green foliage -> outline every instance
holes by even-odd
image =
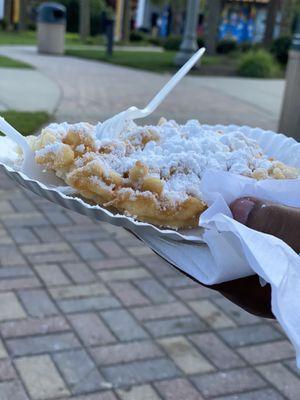
[[[1,113],[2,118],[3,117],[13,126],[21,133],[26,136],[36,133],[41,127],[50,121],[50,115],[46,112],[41,111],[35,112],[24,112],[11,110],[9,111],[5,111]]]
[[[112,16],[112,12],[111,8],[107,6],[105,0],[90,0],[91,22],[91,34],[94,35],[101,33],[101,13],[105,12],[108,18]],[[59,0],[59,2],[65,5],[67,9],[67,32],[78,32],[79,26],[79,0]]]
[[[33,68],[32,66],[26,63],[22,62],[0,55],[0,68],[24,68],[29,69]]]
[[[291,37],[285,36],[278,38],[274,40],[271,47],[271,51],[277,60],[279,62],[282,64],[286,64],[288,60],[288,53],[291,43]]]
[[[0,31],[0,45],[29,45],[36,44],[36,33],[31,31],[21,32],[23,33],[15,32],[10,32]]]
[[[147,39],[148,43],[155,46],[159,46],[163,47],[164,43],[164,39],[160,37],[148,37]]]
[[[6,32],[0,31],[0,45],[36,45],[37,41],[37,36],[36,32],[31,31],[19,32]],[[78,33],[67,32],[65,36],[65,41],[67,46],[71,45],[81,45],[82,43]],[[104,37],[100,35],[95,35],[86,39],[85,44],[96,45],[104,45],[105,41]]]
[[[108,57],[105,52],[106,51],[102,51],[91,49],[82,50],[72,49],[67,49],[66,54],[83,58],[97,60],[138,69],[147,70],[158,72],[170,71],[174,69],[173,62],[175,56],[175,52],[169,52],[131,51],[121,51],[115,50],[112,57]]]
[[[251,50],[244,54],[241,59],[238,66],[238,71],[239,75],[248,77],[263,78],[271,78],[277,76],[279,72],[278,66],[272,55],[268,52],[264,50],[259,50],[255,51]]]
[[[219,43],[217,45],[217,53],[222,54],[228,54],[232,52],[237,50],[238,46],[236,41],[232,39],[226,39],[219,41]]]
[[[182,37],[180,36],[171,36],[171,35],[165,39],[163,46],[165,50],[176,51],[178,51],[179,50],[182,39]]]
[[[178,36],[170,35],[170,36],[163,40],[162,38],[162,44],[165,50],[174,51],[178,51],[180,47],[183,38],[181,37],[183,36]],[[204,46],[204,40],[203,38],[199,36],[197,39],[197,44],[199,48]]]
[[[176,52],[172,51],[157,52],[147,51],[121,51],[115,50],[112,57],[108,57],[105,52],[100,50],[91,48],[81,49],[73,49],[69,48],[66,52],[67,55],[88,59],[96,60],[129,67],[138,69],[151,71],[161,73],[167,72],[170,73],[174,73],[177,69],[174,64],[174,60]],[[236,61],[224,56],[217,55],[215,56],[204,56],[201,62],[201,66],[214,67],[221,67],[225,64],[229,63],[235,67]],[[191,73],[199,74],[202,75],[204,69],[200,67],[199,71],[192,71]]]
[[[0,23],[1,28],[4,30],[8,29],[7,28],[8,22],[7,24],[7,19],[5,18],[3,18]]]
[[[139,42],[144,40],[145,38],[145,34],[139,31],[132,31],[131,33],[130,31],[130,36],[129,40],[133,42]]]
[[[242,42],[239,47],[242,52],[246,52],[252,49],[253,49],[253,44],[250,42]]]
[[[60,0],[60,3],[66,6],[67,12],[67,27],[66,27],[68,32],[78,32],[79,22],[79,4],[78,0]]]
[[[203,47],[205,46],[205,42],[203,37],[199,36],[197,39],[197,43],[199,48]]]
[[[89,45],[105,45],[106,41],[106,39],[104,35],[93,35],[95,36],[90,36],[85,39],[84,44]],[[77,40],[79,39],[78,37]]]

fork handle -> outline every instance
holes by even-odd
[[[201,58],[205,51],[205,47],[203,47],[197,51],[178,71],[167,83],[142,111],[144,112],[144,116],[151,114],[161,103],[165,98],[174,88],[179,82],[190,70],[197,62]]]
[[[8,137],[21,147],[24,153],[24,157],[30,151],[30,147],[25,138],[2,117],[0,117],[0,131],[2,132]]]

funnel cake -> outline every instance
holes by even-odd
[[[258,179],[293,179],[299,177],[299,170],[265,156],[257,142],[248,138],[237,128],[227,134],[202,125],[197,121],[192,120],[183,125],[161,119],[157,126],[138,126],[133,123],[123,129],[122,133],[117,136],[101,133],[101,124],[94,126],[87,123],[71,124],[52,124],[43,130],[39,137],[29,137],[29,142],[35,153],[36,162],[44,166],[46,170],[52,170],[68,184],[84,197],[107,208],[162,227],[178,228],[190,228],[198,226],[199,216],[207,208],[200,189],[203,173],[208,169],[221,170]]]

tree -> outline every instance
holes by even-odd
[[[20,16],[18,29],[21,31],[23,31],[27,29],[27,15],[28,9],[27,11],[28,1],[26,0],[20,0]]]
[[[131,1],[129,0],[124,0],[123,17],[123,39],[125,42],[129,42],[130,38],[131,19]]]
[[[90,7],[90,0],[80,0],[80,11],[79,26],[79,30],[80,36],[83,41],[89,36],[90,36],[90,20],[91,16]]]
[[[205,21],[205,45],[208,55],[214,55],[216,51],[217,42],[218,38],[218,33],[221,13],[222,7],[222,0],[206,0]]]
[[[11,23],[12,5],[12,0],[6,0],[4,3],[5,6],[4,11],[4,17],[6,25],[6,30],[10,30],[12,26]]]
[[[183,19],[183,13],[186,7],[186,0],[171,0],[170,3],[172,18],[172,23],[171,30],[174,35],[180,35],[182,31]]]
[[[276,19],[279,8],[280,2],[280,0],[270,0],[269,4],[268,5],[267,15],[266,24],[263,43],[265,47],[269,48],[270,47],[273,40],[275,27],[276,25]]]
[[[283,0],[282,2],[281,11],[280,32],[280,36],[289,36],[291,33],[292,20],[293,12],[293,6],[294,0]]]

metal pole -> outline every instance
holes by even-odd
[[[175,61],[176,66],[182,66],[191,56],[193,54],[197,51],[198,47],[197,42],[197,29],[199,10],[199,6],[200,0],[188,0],[187,6],[186,19],[184,33],[182,42],[180,48],[179,52],[176,54]]]
[[[108,57],[111,57],[113,54],[114,35],[114,20],[112,19],[110,19],[106,21],[106,32],[107,40],[106,53]]]
[[[285,91],[279,126],[279,131],[291,136],[300,141],[300,15],[298,13],[295,33],[293,37],[292,44],[289,54],[289,58],[287,67]]]

